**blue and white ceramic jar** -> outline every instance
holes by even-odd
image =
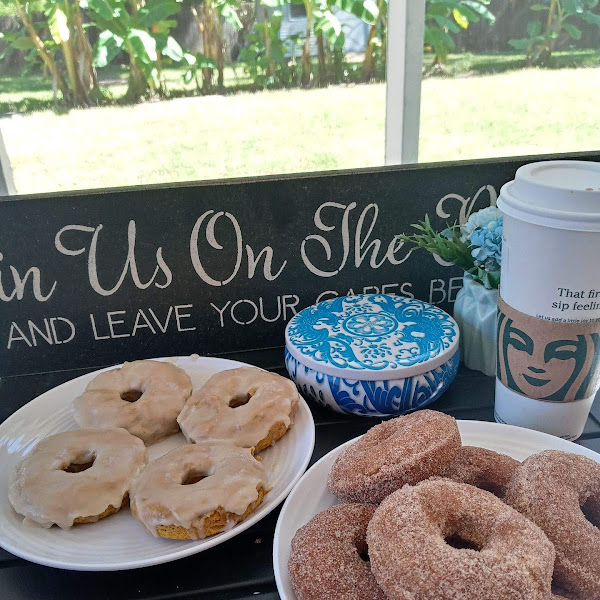
[[[331,299],[306,308],[291,319],[286,329],[286,367],[291,377],[305,396],[338,412],[366,416],[380,417],[405,413],[431,404],[446,390],[455,377],[459,362],[459,329],[453,318],[442,310],[422,301],[398,296],[380,295],[359,295]]]

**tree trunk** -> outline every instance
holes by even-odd
[[[216,55],[217,69],[218,72],[217,77],[217,85],[220,91],[224,88],[224,51],[223,30],[221,18],[217,11],[213,11],[214,38]]]
[[[373,78],[374,72],[374,46],[373,41],[376,36],[379,20],[370,27],[366,45],[365,54],[361,70],[361,80],[364,82],[368,82]]]
[[[270,77],[274,76],[275,72],[275,64],[272,53],[270,22],[268,16],[267,11],[263,6],[263,17],[264,35],[265,49],[267,58],[267,62],[266,75]]]
[[[379,0],[378,6],[379,8],[380,32],[381,38],[382,40],[381,53],[384,70],[384,80],[386,76],[385,66],[387,59],[387,14],[385,13],[386,5],[385,0]]]
[[[67,25],[69,29],[69,40],[61,41],[61,45],[71,89],[74,99],[74,103],[79,106],[89,106],[88,89],[83,83],[83,79],[78,68],[79,62],[79,49],[76,42],[76,33],[74,23],[73,12],[68,0],[63,0],[63,9],[67,19]]]
[[[46,48],[44,44],[38,35],[33,25],[21,4],[19,0],[15,0],[15,4],[19,17],[23,23],[44,65],[48,70],[63,96],[63,100],[67,105],[71,105],[72,101],[72,96],[68,86],[62,74],[58,68],[52,54]]]
[[[77,37],[79,48],[79,54],[83,57],[84,67],[84,73],[82,77],[82,84],[86,90],[90,92],[90,96],[95,100],[99,100],[100,92],[98,84],[96,71],[93,65],[91,46],[83,27],[83,21],[81,12],[79,2],[74,2],[74,24],[77,31]]]
[[[212,31],[213,27],[211,10],[208,2],[205,2],[202,8],[202,30],[203,48],[205,57],[214,59],[213,52],[213,38]],[[202,68],[203,80],[203,89],[208,90],[213,84],[213,68]]]
[[[385,0],[378,0],[377,4],[378,10],[378,17],[375,23],[370,27],[365,50],[365,55],[361,69],[361,81],[368,82],[374,77],[375,71],[374,53],[375,49],[373,42],[379,30],[381,24],[383,43],[383,56],[386,56],[385,52],[386,48],[385,45],[387,41],[386,28],[387,30],[386,16],[384,15],[385,5]]]
[[[546,34],[550,33],[554,27],[554,21],[555,15],[557,8],[557,0],[551,0],[548,15],[546,29]],[[548,46],[548,52],[547,61],[549,63],[551,55],[555,48],[556,41],[560,32],[560,28],[557,28],[556,37],[550,38]]]
[[[550,29],[552,28],[554,15],[556,11],[557,5],[557,0],[551,0],[547,19],[546,28],[546,33],[549,33]]]
[[[301,83],[303,87],[309,87],[312,80],[312,71],[310,57],[310,37],[312,29],[312,0],[305,0],[304,3],[306,15],[306,22],[305,39],[303,47]]]
[[[207,26],[205,20],[205,9],[204,5],[200,10],[203,16],[199,15],[196,6],[190,4],[190,9],[196,23],[203,48],[203,54],[207,59],[209,56],[209,50]],[[202,89],[205,90],[212,84],[212,70],[208,68],[202,68]]]
[[[75,61],[73,55],[73,47],[70,37],[69,40],[61,42],[61,46],[65,63],[74,105],[79,106],[88,106],[87,95],[82,88],[75,66]]]
[[[156,62],[157,68],[157,78],[159,82],[159,89],[157,90],[160,97],[165,97],[167,92],[165,80],[163,79],[162,62],[162,58],[161,54],[157,52],[157,58]]]
[[[137,63],[133,55],[130,52],[130,63],[128,85],[127,91],[124,97],[125,100],[131,102],[137,102],[147,94],[149,89],[147,81],[143,73]]]
[[[327,70],[326,65],[325,54],[324,41],[322,32],[319,32],[317,36],[318,58],[319,69],[319,73],[318,82],[320,87],[325,87],[328,83]]]

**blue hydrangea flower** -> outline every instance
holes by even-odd
[[[494,260],[496,265],[500,265],[502,244],[502,217],[498,221],[494,221],[485,227],[479,228],[472,232],[469,238],[470,245],[473,247],[472,256],[480,263],[484,263],[490,259]]]
[[[462,231],[461,239],[464,243],[469,239],[472,233],[477,229],[486,227],[497,224],[498,221],[502,219],[502,214],[500,210],[493,206],[491,206],[471,214],[467,222],[461,227]]]
[[[502,246],[502,237],[503,217],[501,212],[495,207],[489,207],[471,215],[468,221],[462,228],[462,240],[469,244],[474,261],[476,267],[488,273],[498,274],[500,269]]]

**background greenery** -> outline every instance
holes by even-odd
[[[280,90],[175,99],[134,106],[75,109],[64,115],[46,111],[12,117],[0,122],[15,174],[17,188],[22,192],[39,192],[296,172],[378,166],[384,163],[385,84],[363,84],[310,90]],[[555,70],[527,69],[466,77],[429,78],[423,81],[420,142],[420,161],[425,162],[599,149],[600,114],[596,100],[600,95],[600,68]]]
[[[375,166],[384,164],[385,76],[387,0],[56,0],[0,0],[0,127],[13,168],[18,191],[22,193]],[[600,89],[600,0],[427,0],[419,159],[424,162],[539,153],[598,149],[600,124],[597,100]],[[344,54],[345,31],[337,17],[339,8],[353,13],[365,23],[368,42],[364,53]],[[283,14],[289,3],[302,4],[307,15],[303,33],[280,40]],[[202,51],[185,47],[180,29],[183,17],[198,30]],[[233,35],[237,50],[230,49]]]

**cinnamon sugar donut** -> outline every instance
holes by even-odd
[[[460,434],[454,418],[443,413],[430,410],[423,410],[384,422],[372,428],[362,437],[339,454],[330,471],[327,486],[336,497],[345,502],[379,503],[388,495],[406,484],[413,484],[440,473],[458,458],[461,446]]]
[[[551,595],[550,600],[584,600],[576,596],[559,588],[556,588],[553,586]]]
[[[150,463],[130,487],[131,513],[155,536],[173,539],[202,539],[232,528],[237,523],[244,520],[259,506],[268,490],[267,475],[262,463],[254,457],[250,449],[241,448],[225,440],[212,440],[177,448]]]
[[[256,453],[271,445],[285,433],[292,426],[298,402],[298,392],[293,382],[276,374],[270,373],[254,367],[243,367],[220,372],[214,375],[197,391],[187,401],[178,419],[181,429],[188,441],[197,442],[208,439],[227,439],[242,447],[254,447]]]
[[[460,451],[459,458],[440,474],[441,476],[458,482],[472,485],[490,492],[503,499],[506,487],[519,463],[520,462],[507,455],[483,448],[472,446],[463,446]]]
[[[126,362],[122,367],[100,373],[88,385],[83,394],[74,400],[73,407],[75,420],[81,427],[112,428],[122,427],[149,445],[159,441],[180,430],[176,419],[192,391],[192,382],[185,371],[171,363],[151,360]]]
[[[298,600],[381,600],[386,600],[383,592],[378,585],[371,571],[368,559],[366,537],[367,527],[376,506],[364,504],[347,504],[333,506],[315,516],[312,520],[297,531],[291,543],[291,551],[288,566],[290,578]]]
[[[80,429],[50,436],[42,440],[13,470],[9,479],[9,499],[16,512],[45,527],[55,524],[64,529],[76,524],[95,522],[118,511],[127,501],[131,481],[143,469],[147,462],[146,449],[142,441],[122,429]]]
[[[550,597],[554,551],[553,546],[540,528],[490,493],[471,486],[444,479],[435,479],[402,488],[386,498],[376,510],[368,526],[367,539],[373,574],[389,600],[546,600]]]
[[[600,464],[583,456],[559,451],[547,450],[527,458],[517,470],[507,488],[506,501],[542,528],[556,548],[556,561],[554,571],[554,579],[557,585],[588,600],[600,600],[600,500]]]

